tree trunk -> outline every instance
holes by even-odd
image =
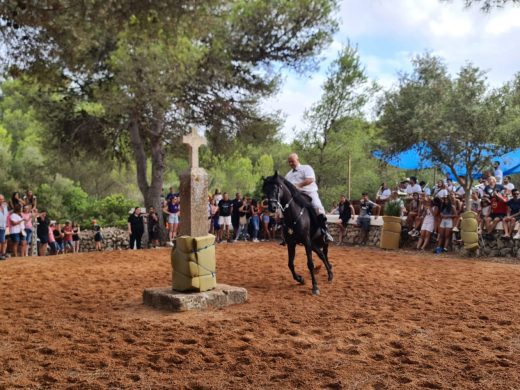
[[[160,240],[163,244],[167,239],[167,233],[165,227],[161,201],[161,197],[164,173],[164,149],[161,138],[158,134],[150,139],[152,155],[151,158],[152,163],[151,172],[152,179],[149,185],[146,173],[147,169],[147,157],[138,123],[136,117],[131,121],[129,132],[135,160],[136,164],[136,168],[137,183],[144,200],[145,207],[153,206],[158,214],[160,231]]]

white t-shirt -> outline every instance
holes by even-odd
[[[504,188],[509,191],[512,191],[515,187],[513,183],[509,182],[508,184],[504,184]]]
[[[428,196],[432,195],[431,194],[431,191],[429,187],[425,186],[426,187],[422,188],[422,192]]]
[[[9,216],[11,224],[10,225],[10,233],[12,234],[16,234],[21,233],[22,229],[24,229],[24,224],[23,222],[15,225],[12,223],[16,223],[20,221],[23,221],[23,218],[17,214],[13,213]]]
[[[383,190],[379,196],[380,201],[381,200],[385,200],[388,199],[391,195],[391,190],[387,188],[388,189]]]
[[[443,198],[448,196],[448,190],[444,189],[441,189],[434,195],[439,198]]]
[[[298,184],[302,182],[307,179],[311,179],[315,180],[312,183],[300,188],[300,187],[297,188],[303,192],[310,193],[317,192],[318,188],[315,179],[315,175],[314,171],[311,166],[307,165],[301,165],[301,163],[298,167],[288,172],[285,177],[289,182],[296,186]]]
[[[503,171],[498,168],[494,170],[494,175],[497,184],[502,184],[503,180]]]
[[[422,188],[421,187],[418,183],[414,184],[415,185],[410,184],[407,186],[406,191],[407,194],[420,193],[422,192]]]
[[[465,195],[465,191],[463,187],[462,186],[458,186],[457,188],[456,186],[455,193],[458,195],[462,197]]]

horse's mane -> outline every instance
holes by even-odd
[[[264,186],[270,184],[284,184],[289,190],[293,198],[293,201],[301,207],[311,207],[311,202],[309,197],[300,191],[291,183],[282,176],[277,174],[276,175],[265,178]]]

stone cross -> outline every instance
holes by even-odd
[[[192,130],[189,135],[185,135],[182,140],[183,144],[187,144],[189,148],[189,160],[190,168],[198,168],[199,166],[198,150],[200,146],[208,144],[205,137],[199,135],[196,128],[192,126]]]

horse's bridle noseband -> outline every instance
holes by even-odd
[[[281,212],[285,212],[292,202],[294,197],[292,196],[285,206],[282,205],[279,200],[280,196],[280,186],[277,184],[275,184],[276,188],[276,199],[268,199],[269,203],[270,202],[276,203],[277,207],[278,207],[283,211]]]

